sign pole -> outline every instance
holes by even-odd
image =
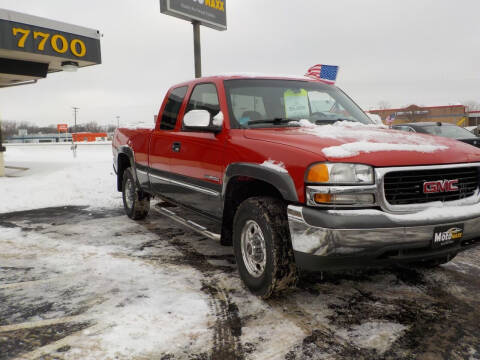
[[[1,177],[5,176],[4,157],[5,147],[3,147],[2,139],[1,120],[0,118],[0,177]]]
[[[227,30],[226,0],[159,0],[160,4],[160,12],[164,14],[186,20],[192,23],[193,29],[194,51],[194,59],[195,77],[199,79],[202,75],[201,46],[200,35],[200,26],[208,27],[213,29],[222,31]]]
[[[202,72],[201,67],[202,69],[201,58],[201,51],[200,30],[200,22],[198,21],[192,21],[193,28],[194,48],[194,56],[195,72],[195,76],[196,78],[200,78],[202,76]]]

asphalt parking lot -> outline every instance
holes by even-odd
[[[459,255],[450,263],[434,269],[389,269],[303,275],[297,289],[274,299],[263,301],[251,295],[243,286],[237,274],[232,250],[178,226],[154,212],[143,222],[134,222],[125,217],[121,208],[93,209],[80,206],[68,206],[0,214],[0,360],[15,359],[358,359],[480,359],[480,248]]]

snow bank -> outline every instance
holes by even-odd
[[[14,211],[18,211],[46,207],[68,205],[85,205],[100,208],[122,206],[121,194],[116,191],[116,176],[112,167],[112,154],[111,145],[105,144],[86,145],[78,144],[76,159],[74,158],[69,144],[59,145],[54,144],[30,146],[12,146],[8,144],[5,154],[5,166],[29,168],[25,171],[12,171],[7,168],[7,176],[9,172],[13,177],[0,178],[0,213]]]
[[[261,166],[269,168],[282,173],[288,173],[283,162],[272,160],[270,159],[259,165]]]
[[[18,288],[12,296],[16,296],[16,302],[27,307],[33,304],[51,302],[55,304],[49,312],[41,314],[42,319],[54,319],[65,315],[63,311],[79,309],[91,304],[81,316],[92,319],[95,331],[87,329],[77,335],[65,357],[71,359],[130,359],[153,352],[157,355],[144,358],[155,358],[160,354],[183,349],[198,352],[211,347],[212,334],[209,326],[212,320],[208,296],[201,292],[203,275],[189,266],[166,264],[160,267],[134,258],[127,247],[135,247],[158,238],[153,234],[139,231],[136,223],[127,221],[122,217],[97,220],[70,225],[59,229],[66,234],[57,237],[48,229],[43,233],[31,232],[25,233],[20,229],[3,229],[0,241],[3,254],[9,254],[6,260],[9,266],[24,266],[27,257],[32,275],[48,273],[57,275],[54,281]],[[121,239],[112,235],[116,232],[129,232],[128,245],[119,243]],[[158,242],[158,247],[168,254],[169,246],[165,243]],[[82,234],[88,225],[89,237]]]

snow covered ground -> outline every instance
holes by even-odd
[[[7,175],[12,176],[0,180],[0,212],[16,211],[69,204],[70,205],[91,205],[97,207],[115,207],[120,205],[121,198],[115,189],[115,179],[112,165],[111,144],[85,144],[79,143],[77,150],[77,155],[75,159],[69,144],[6,144],[5,160]],[[29,168],[24,171],[20,168]]]
[[[133,222],[123,215],[120,193],[115,192],[115,179],[111,164],[111,151],[108,145],[87,145],[78,147],[78,157],[74,159],[68,146],[38,145],[34,146],[8,146],[7,159],[9,177],[0,179],[0,359],[289,359],[480,359],[480,309],[480,249],[462,254],[449,264],[433,270],[407,269],[371,270],[319,275],[305,273],[296,291],[263,302],[248,292],[239,279],[231,249],[174,224],[153,211],[145,221]]]

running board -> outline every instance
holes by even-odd
[[[166,208],[159,206],[153,206],[152,209],[161,214],[194,231],[213,240],[220,241],[222,235],[211,232],[205,227],[194,222],[190,220],[186,220],[178,215],[174,212]]]

